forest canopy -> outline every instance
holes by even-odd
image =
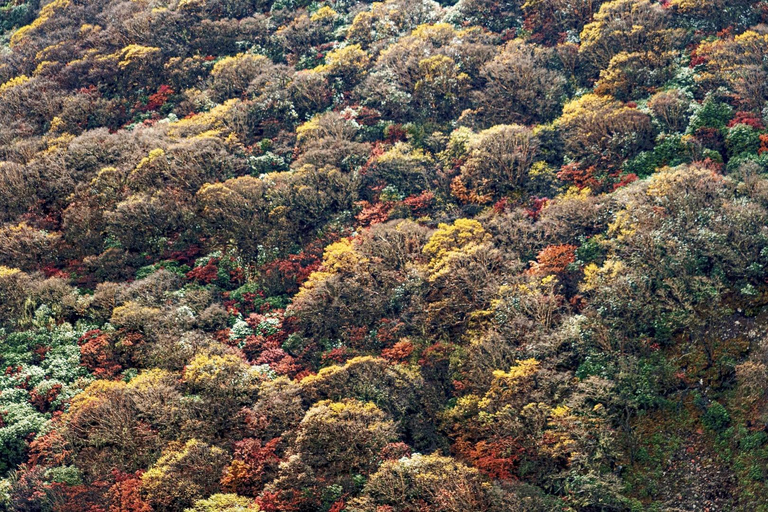
[[[13,0],[0,6],[0,506],[2,512],[419,512],[768,510],[768,2],[759,0]]]

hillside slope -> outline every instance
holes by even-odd
[[[234,512],[665,511],[768,510],[768,27],[768,2],[751,0],[567,0],[351,1],[259,0],[21,0],[0,6],[0,384],[0,510],[59,512]]]

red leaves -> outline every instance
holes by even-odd
[[[273,371],[280,375],[294,375],[301,370],[301,366],[295,359],[295,358],[288,354],[281,348],[271,348],[262,352],[256,361],[257,364],[268,364]]]
[[[108,512],[152,512],[150,505],[143,500],[140,493],[141,481],[141,470],[134,473],[126,473],[113,469],[112,474],[115,482],[109,489],[106,494],[109,505]]]
[[[202,266],[193,269],[186,273],[186,277],[191,280],[195,280],[205,284],[210,284],[218,278],[218,265],[219,259],[212,258],[209,262]]]
[[[355,352],[352,351],[345,347],[338,347],[333,349],[321,355],[321,360],[323,364],[335,363],[336,364],[343,364],[349,359],[355,356]]]
[[[705,147],[719,152],[723,152],[725,148],[725,140],[722,133],[719,129],[710,127],[700,127],[695,133],[695,139]]]
[[[385,142],[393,144],[399,141],[403,141],[407,140],[407,132],[403,129],[402,125],[394,124],[387,127],[385,133],[386,138]]]
[[[435,201],[434,193],[430,191],[425,191],[420,194],[411,195],[400,201],[382,201],[380,198],[372,202],[364,200],[354,203],[362,210],[356,215],[356,219],[361,226],[370,226],[388,221],[392,218],[401,218],[405,216],[419,217],[425,215],[434,207]],[[375,187],[373,192],[380,193],[381,191],[380,187]]]
[[[397,460],[406,457],[410,457],[412,453],[411,447],[403,442],[394,442],[386,445],[381,451],[379,455],[384,460]]]
[[[559,274],[565,271],[568,265],[572,263],[576,260],[575,252],[578,247],[574,245],[567,244],[563,245],[550,245],[538,253],[536,262],[529,271],[530,273],[544,276],[552,274]]]
[[[392,202],[385,202],[371,203],[367,201],[360,201],[355,204],[363,209],[356,215],[356,219],[360,224],[362,226],[369,226],[385,222],[389,219],[389,214],[392,207]]]
[[[276,438],[262,445],[261,440],[249,438],[235,443],[234,459],[225,470],[221,482],[222,488],[228,492],[236,493],[245,496],[257,496],[261,491],[264,485],[272,479],[276,474],[280,459],[276,451],[282,439]]]
[[[66,449],[67,442],[57,430],[53,430],[43,435],[40,435],[29,444],[29,457],[28,462],[31,467],[39,465],[44,465],[55,466],[63,464],[71,452]]]
[[[168,100],[175,92],[170,86],[166,85],[161,85],[158,89],[156,93],[149,96],[149,100],[145,108],[146,111],[156,110],[163,106]]]
[[[429,191],[425,191],[418,195],[411,195],[403,200],[403,204],[409,208],[414,216],[425,214],[434,206],[435,200],[434,192]]]
[[[390,348],[382,350],[381,354],[384,358],[394,362],[400,363],[406,361],[414,351],[414,345],[409,341],[405,340],[396,343]]]
[[[80,348],[82,365],[86,367],[95,374],[98,378],[112,378],[122,371],[122,367],[118,362],[114,360],[113,348],[111,344],[111,335],[97,330],[93,330],[85,333],[78,341]]]
[[[259,507],[262,512],[277,512],[285,509],[281,503],[280,496],[280,492],[265,492],[255,499],[256,503]]]
[[[633,173],[629,173],[622,176],[621,180],[613,185],[613,189],[614,191],[622,187],[634,182],[638,180],[638,176]]]
[[[62,388],[62,384],[55,384],[46,392],[41,394],[36,388],[30,392],[30,402],[41,412],[49,412],[51,404],[58,396]]]
[[[762,154],[767,151],[768,151],[768,134],[762,134],[758,136],[761,144],[759,150],[758,149],[758,154]]]
[[[743,124],[751,127],[757,130],[761,130],[765,128],[763,123],[759,116],[758,116],[752,112],[744,111],[740,111],[735,114],[733,119],[726,125],[730,128],[735,126],[739,124]]]
[[[317,270],[320,266],[324,245],[322,240],[316,240],[297,254],[292,254],[266,264],[262,270],[264,282],[283,293],[294,294],[307,279],[311,273]],[[331,237],[331,242],[336,237]]]
[[[473,465],[493,479],[511,480],[515,478],[516,469],[525,450],[516,439],[508,438],[501,438],[488,441],[484,440],[473,444],[466,441],[457,441],[454,447],[458,454],[470,461]]]
[[[595,190],[601,188],[602,182],[596,178],[596,174],[597,170],[595,166],[586,167],[586,169],[580,168],[578,164],[572,163],[562,167],[557,176],[560,180],[571,183],[579,189],[589,188]]]

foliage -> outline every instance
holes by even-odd
[[[0,510],[56,512],[264,510],[269,512],[586,510],[763,510],[768,502],[766,422],[768,267],[768,10],[763,0],[409,0],[310,2],[306,0],[55,1],[17,0],[0,6],[0,169]]]

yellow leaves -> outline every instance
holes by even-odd
[[[173,374],[166,370],[157,368],[143,371],[138,375],[129,381],[127,385],[127,389],[134,389],[139,391],[143,391],[157,386],[163,384],[169,380],[169,378],[173,378]]]
[[[551,284],[555,281],[556,277],[555,275],[548,275],[541,280],[541,284],[544,286],[547,286]]]
[[[206,4],[206,0],[180,0],[177,5],[177,9],[180,11],[188,11],[201,10],[205,8]]]
[[[12,268],[5,266],[0,265],[0,279],[1,279],[13,276],[21,273],[21,270],[16,268]]]
[[[507,386],[513,387],[521,381],[529,378],[537,373],[540,367],[540,362],[533,358],[531,358],[524,360],[517,360],[516,365],[512,366],[508,372],[497,370],[493,372],[494,379],[500,382],[503,382]]]
[[[358,44],[354,44],[332,50],[326,56],[324,65],[318,66],[313,70],[316,72],[326,72],[330,74],[351,78],[356,77],[365,71],[370,62],[370,58],[367,52]]]
[[[339,14],[329,6],[324,5],[314,13],[310,17],[310,21],[315,22],[333,19]]]
[[[587,201],[591,195],[591,189],[587,187],[580,189],[574,186],[572,186],[567,189],[565,193],[558,197],[558,201]]]
[[[717,181],[721,179],[718,175],[711,170],[703,167],[693,166],[680,166],[682,167],[672,168],[666,167],[656,172],[650,179],[646,193],[650,197],[657,199],[662,199],[668,197],[672,191],[684,189],[688,188],[688,184],[692,184],[696,182],[704,183]]]
[[[72,398],[68,412],[68,416],[72,418],[86,413],[109,401],[112,397],[122,394],[126,388],[126,383],[122,381],[100,380],[96,380],[89,384],[83,391]]]
[[[191,452],[197,451],[202,446],[206,446],[202,442],[196,439],[191,439],[182,445],[178,442],[173,442],[169,444],[163,454],[152,467],[142,475],[142,482],[144,485],[149,484],[160,477],[164,476],[169,466],[171,466],[189,456]],[[215,450],[223,452],[220,448],[211,448]]]
[[[211,354],[197,354],[184,369],[184,381],[191,384],[196,387],[204,388],[217,387],[221,386],[233,381],[238,381],[244,379],[250,368],[248,364],[239,357],[232,354],[219,355]]]
[[[364,11],[359,13],[355,16],[351,25],[347,32],[347,38],[351,41],[359,41],[367,43],[370,43],[372,39],[372,28],[376,18],[372,12],[368,11]],[[381,2],[376,2],[370,5],[373,10],[378,5],[382,5]]]
[[[620,51],[632,52],[645,49],[651,52],[659,52],[661,48],[670,46],[682,32],[666,29],[667,11],[648,0],[616,0],[602,4],[597,14],[595,14],[592,22],[586,25],[580,35],[581,41],[580,52],[590,57],[597,67],[604,68],[613,56]]]
[[[188,132],[194,132],[198,135],[205,132],[216,129],[221,129],[225,127],[225,121],[228,119],[231,112],[240,101],[240,100],[233,98],[215,106],[209,110],[198,114],[194,116],[181,119],[176,122],[171,124],[169,131],[169,135],[174,136],[187,136],[192,135]]]
[[[567,418],[570,414],[571,410],[568,406],[562,405],[558,406],[551,410],[550,415],[551,418],[556,419]]]
[[[338,402],[325,401],[317,404],[320,405],[327,404],[330,411],[338,415],[349,411],[374,412],[378,409],[374,403],[370,402],[361,403],[356,401]]]
[[[315,115],[309,120],[305,122],[296,128],[296,136],[297,144],[300,144],[316,137],[317,133],[321,130],[320,119],[320,115]]]
[[[57,66],[59,63],[55,61],[50,61],[44,60],[39,63],[33,72],[33,76],[38,76],[47,72],[48,72]]]
[[[394,163],[411,167],[423,166],[428,165],[432,165],[434,162],[431,156],[423,150],[419,148],[415,149],[407,143],[398,142],[388,150],[376,159],[376,163],[381,164],[387,164]]]
[[[58,11],[63,11],[71,6],[71,0],[54,0],[41,8],[37,18],[29,25],[20,28],[14,33],[10,40],[11,49],[16,45],[32,31],[40,27],[52,17]]]
[[[83,24],[80,29],[80,36],[84,36],[88,35],[92,33],[97,33],[101,31],[102,27],[98,25],[87,24]]]
[[[232,66],[236,66],[240,60],[244,58],[244,53],[239,53],[232,56],[227,56],[217,61],[211,71],[211,75],[215,77],[215,76],[220,75],[225,68]]]
[[[225,72],[232,69],[243,68],[247,66],[254,67],[262,65],[270,61],[266,56],[240,53],[233,56],[228,56],[223,58],[216,62],[211,72],[212,77],[219,77]]]
[[[114,326],[121,327],[125,327],[131,329],[137,329],[144,326],[148,322],[153,321],[162,311],[158,308],[143,306],[135,302],[130,301],[113,309],[112,315],[110,321]]]
[[[130,172],[129,179],[132,181],[138,181],[147,170],[152,168],[152,164],[157,160],[164,158],[166,154],[164,150],[160,148],[152,149],[146,158],[145,157],[139,162],[134,170]]]
[[[56,238],[56,234],[30,226],[27,222],[23,221],[17,224],[8,224],[0,228],[0,232],[5,236],[14,237],[25,237],[39,241],[44,241],[48,239]]]
[[[681,12],[689,12],[693,10],[697,9],[705,5],[712,0],[671,0],[670,5],[674,6]]]
[[[450,271],[450,264],[457,257],[462,255],[471,254],[479,250],[482,245],[490,240],[491,236],[487,233],[479,222],[473,219],[458,219],[451,225],[441,223],[423,249],[423,253],[430,258],[428,265],[430,280],[434,280]]]
[[[141,490],[154,509],[172,510],[181,510],[196,500],[212,494],[218,489],[218,479],[221,471],[229,459],[228,452],[218,447],[212,446],[193,438],[185,442],[173,441],[165,447],[162,454],[152,467],[141,476]]]
[[[228,493],[230,494],[212,494],[209,498],[197,500],[191,508],[188,509],[184,512],[259,512],[260,508],[251,498],[240,496],[236,494]],[[236,460],[231,464],[239,464],[244,466],[244,471],[250,471],[250,466],[246,466],[242,461]]]
[[[755,48],[762,47],[764,51],[764,46],[768,41],[768,34],[761,34],[752,30],[748,30],[734,37],[734,41],[744,46],[754,46]]]
[[[42,20],[36,24],[40,18],[38,18],[32,24],[21,27],[12,35],[9,46],[12,48],[15,46],[31,32],[35,28],[43,23],[48,20]]]
[[[151,150],[147,157],[142,159],[137,166],[137,169],[139,169],[150,164],[155,160],[164,156],[165,156],[165,151],[160,148],[156,148]]]
[[[596,163],[601,157],[619,160],[624,154],[648,147],[653,133],[650,116],[640,110],[628,107],[610,96],[600,96],[590,92],[565,104],[561,117],[555,122],[563,131],[566,149],[574,160],[580,160],[584,163]]]
[[[326,270],[334,273],[345,272],[350,272],[360,263],[365,260],[355,251],[353,239],[346,238],[330,245],[324,250],[323,266]]]
[[[442,46],[448,44],[453,38],[457,36],[457,33],[453,26],[447,23],[438,23],[436,24],[422,24],[415,28],[411,34],[412,37],[424,40],[432,43],[438,46]]]
[[[470,136],[466,143],[466,149],[470,156],[462,167],[460,175],[452,182],[452,191],[461,201],[479,204],[487,203],[495,199],[519,191],[518,189],[524,182],[538,150],[538,141],[531,130],[524,126],[513,124],[497,125]]]
[[[422,80],[427,81],[434,81],[442,76],[446,76],[452,73],[456,68],[456,64],[454,60],[447,56],[439,54],[425,58],[419,61],[419,69],[422,76]]]
[[[584,269],[584,279],[578,288],[583,292],[595,290],[605,281],[613,281],[622,274],[626,268],[625,264],[620,260],[609,257],[600,268],[594,263],[588,264]]]
[[[451,58],[445,55],[439,54],[425,58],[419,61],[418,66],[419,78],[415,84],[414,89],[415,93],[425,94],[427,96],[438,96],[432,99],[439,99],[442,95],[442,100],[454,98],[462,92],[469,82],[469,77],[466,73],[460,72],[458,64]],[[439,104],[433,101],[434,106]]]
[[[458,399],[455,407],[445,412],[444,419],[457,425],[464,424],[468,418],[474,418],[481,423],[490,424],[503,416],[516,415],[522,411],[523,407],[528,400],[528,396],[534,385],[534,378],[540,370],[541,364],[535,359],[518,360],[507,372],[499,370],[493,372],[493,379],[489,388],[484,395],[469,394]]]
[[[296,297],[298,299],[305,295],[319,284],[337,273],[352,272],[361,264],[366,263],[367,259],[363,258],[360,254],[356,252],[353,239],[349,238],[345,238],[326,247],[324,251],[323,261],[320,269],[310,274],[307,280],[302,286]]]
[[[637,226],[632,215],[631,215],[630,211],[625,209],[620,211],[616,214],[613,222],[608,225],[608,234],[613,236],[617,241],[623,241],[635,234],[637,230]]]
[[[121,59],[118,63],[118,67],[125,68],[137,62],[146,61],[158,57],[161,53],[161,49],[154,47],[150,47],[134,44],[132,44],[125,47],[115,54]]]
[[[377,363],[383,361],[372,356],[358,356],[349,360],[342,366],[334,365],[320,369],[318,373],[314,375],[309,375],[302,379],[300,383],[302,388],[309,389],[322,382],[331,378],[336,375],[341,373],[346,369],[357,366],[365,366]]]
[[[576,122],[587,112],[596,112],[610,106],[616,102],[611,96],[600,96],[589,93],[570,101],[564,105],[562,115],[558,121],[562,124],[568,124]]]
[[[9,90],[16,87],[24,84],[31,79],[25,75],[20,75],[15,77],[0,85],[0,95],[4,94]]]

